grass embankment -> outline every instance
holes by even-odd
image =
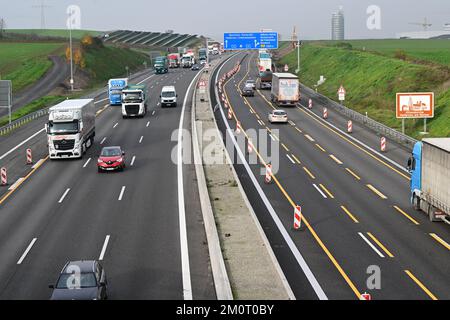
[[[4,32],[15,34],[26,35],[31,35],[41,37],[50,37],[65,38],[69,38],[69,30],[65,29],[8,29]],[[75,39],[80,39],[86,35],[95,36],[100,36],[103,32],[88,30],[72,30],[72,37]]]
[[[48,70],[52,64],[48,57],[49,55],[53,54],[57,55],[63,53],[64,45],[60,43],[22,43],[0,42],[0,74],[2,79],[12,80],[14,92],[19,91],[35,82],[43,76]]]
[[[406,41],[404,46],[402,41],[397,41],[398,45],[391,44],[391,49],[374,53],[357,49],[341,48],[329,43],[319,42],[306,43],[301,49],[301,72],[299,76],[302,82],[306,85],[313,88],[322,74],[327,78],[326,83],[319,87],[319,92],[326,95],[332,99],[337,101],[337,90],[342,83],[347,91],[346,102],[347,106],[363,114],[367,112],[370,117],[396,129],[401,129],[401,120],[396,119],[395,114],[396,92],[435,91],[436,103],[435,119],[428,119],[429,136],[450,136],[450,69],[444,64],[430,63],[439,57],[447,57],[447,62],[450,61],[450,52],[443,44],[441,49],[437,49],[430,51],[423,50],[424,43]],[[414,137],[421,137],[419,132],[423,130],[423,120],[406,120],[406,133]],[[297,52],[292,52],[279,61],[280,65],[288,64],[291,70],[295,70],[297,63]],[[409,51],[412,56],[417,55],[432,57],[424,63],[409,59]],[[402,59],[396,58],[397,47],[403,50]],[[363,43],[367,50],[372,42],[368,41]],[[381,43],[376,41],[371,48],[376,49]]]

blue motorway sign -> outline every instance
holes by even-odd
[[[237,50],[260,49],[278,49],[278,32],[264,32],[260,33],[224,33],[224,50]]]

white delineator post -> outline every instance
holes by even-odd
[[[272,181],[272,166],[271,164],[267,164],[266,167],[266,171],[265,182],[266,184],[270,184]]]
[[[238,120],[236,127],[236,134],[240,134],[241,132],[241,124]]]
[[[361,295],[360,300],[365,300],[367,301],[372,300],[371,294],[369,294],[366,292],[362,294]]]
[[[328,110],[329,109],[325,108],[323,110],[323,117],[324,119],[328,119]]]
[[[248,149],[247,149],[249,154],[252,154],[253,152],[253,144],[250,138],[248,141]]]
[[[1,173],[1,186],[6,186],[7,184],[7,172],[6,168],[2,168],[0,169]]]
[[[294,210],[294,230],[299,230],[301,227],[301,208],[300,206],[296,206]]]
[[[348,127],[347,129],[348,133],[352,133],[353,131],[353,124],[351,120],[349,120],[348,123]]]
[[[311,99],[309,99],[309,104],[308,105],[309,109],[312,109],[313,107],[313,100]]]
[[[26,161],[27,165],[29,165],[33,164],[32,155],[32,151],[31,149],[27,149],[26,152],[26,156],[27,160]]]
[[[382,152],[385,152],[386,150],[387,142],[385,137],[381,137],[380,144],[380,148]]]
[[[232,120],[233,116],[233,114],[231,108],[229,108],[228,111],[228,119],[231,120]]]

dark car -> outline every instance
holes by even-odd
[[[200,66],[198,64],[194,64],[191,68],[192,71],[196,71],[200,70]]]
[[[253,87],[250,85],[245,85],[243,89],[242,90],[242,96],[254,96],[255,94]]]
[[[103,300],[107,299],[107,279],[104,269],[98,261],[74,261],[66,263],[60,275],[55,285],[50,285],[49,288],[54,289],[50,300]]]
[[[125,153],[120,147],[116,146],[114,147],[107,147],[103,148],[97,162],[98,172],[109,171],[113,171],[118,170],[123,171],[125,167]]]
[[[245,82],[245,86],[251,86],[253,90],[256,90],[256,81],[251,79],[249,79]]]

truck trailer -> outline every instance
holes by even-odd
[[[297,76],[289,73],[273,73],[272,79],[272,83],[271,100],[279,106],[294,106],[300,101],[299,80]]]
[[[95,132],[95,108],[93,99],[76,99],[74,100],[66,100],[55,106],[49,109],[49,120],[45,127],[47,134],[47,140],[50,159],[73,158],[82,158],[88,148],[92,146],[94,142]]]
[[[410,200],[415,210],[421,211],[429,216],[430,221],[442,221],[450,225],[450,138],[429,138],[416,143],[413,149],[412,155],[408,162],[408,168],[411,173],[411,181],[410,186],[411,196]]]
[[[130,85],[123,91],[122,102],[122,114],[123,118],[134,117],[144,117],[147,112],[147,87],[144,85]]]
[[[169,69],[169,64],[168,60],[166,56],[160,56],[155,58],[154,67],[156,75],[157,74],[161,74],[168,73]]]
[[[168,55],[169,64],[169,68],[179,68],[180,66],[180,54],[178,53],[173,53]]]

